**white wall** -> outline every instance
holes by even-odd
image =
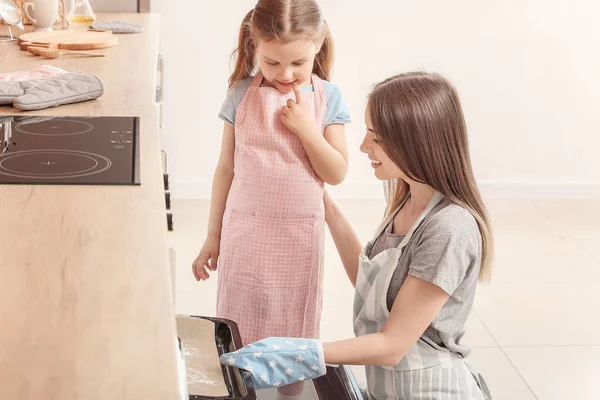
[[[600,196],[600,22],[600,5],[594,0],[506,0],[501,2],[426,0],[322,0],[321,4],[336,39],[337,53],[334,82],[339,84],[349,104],[355,122],[347,128],[352,161],[346,182],[336,191],[348,196],[379,195],[380,185],[373,177],[369,164],[358,150],[364,127],[363,114],[366,95],[373,84],[393,74],[414,69],[437,70],[449,77],[459,88],[469,129],[473,162],[478,180],[488,194],[503,196]],[[255,4],[255,0],[225,0],[215,1],[179,0],[164,8],[161,48],[166,64],[164,116],[164,146],[170,155],[169,168],[176,197],[209,197],[212,174],[219,153],[222,123],[217,117],[225,93],[229,71],[229,56],[235,45],[240,19]]]
[[[90,2],[92,9],[96,12],[126,12],[124,13],[133,12],[137,12],[137,0],[91,0]],[[75,0],[67,0],[67,5],[75,2]]]

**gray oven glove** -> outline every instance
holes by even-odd
[[[0,82],[0,105],[12,105],[15,98],[16,98],[24,94],[24,90],[20,87],[20,82],[16,81],[10,81],[8,82]]]
[[[46,78],[22,81],[18,81],[0,82],[0,105],[11,104],[16,108],[26,111],[37,110],[68,104],[86,101],[98,98],[104,93],[104,86],[102,80],[95,75],[82,72],[76,72],[72,73],[65,73],[53,78]]]
[[[224,354],[220,357],[220,361],[223,365],[233,366],[250,372],[256,389],[261,389],[273,387],[281,387],[302,381],[316,379],[326,373],[322,342],[317,339],[306,339],[279,337],[271,337],[248,345],[235,352]]]
[[[111,31],[116,34],[134,33],[138,33],[142,32],[142,27],[140,24],[123,21],[115,20],[105,20],[94,22],[91,26],[92,29],[103,30],[107,30]]]

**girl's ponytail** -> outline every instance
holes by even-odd
[[[240,27],[238,43],[238,48],[233,52],[232,59],[236,58],[235,68],[229,79],[229,90],[239,81],[250,76],[254,71],[256,64],[256,47],[250,31],[251,23],[254,12],[254,8],[247,13],[242,22]]]
[[[313,73],[320,77],[321,79],[325,80],[330,81],[333,67],[334,59],[334,41],[329,29],[329,27],[326,21],[323,21],[325,27],[325,31],[323,43],[320,50],[315,57],[315,61],[313,69]]]

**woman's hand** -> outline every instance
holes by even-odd
[[[326,373],[326,367],[324,359],[323,349],[321,341],[317,339],[289,338],[280,337],[270,337],[248,345],[234,352],[224,354],[219,358],[222,364],[243,369],[251,373],[256,390],[273,387],[280,387],[320,377]]]

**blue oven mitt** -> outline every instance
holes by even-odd
[[[225,365],[236,367],[250,372],[256,389],[286,386],[301,381],[314,379],[326,374],[326,367],[323,352],[322,341],[315,339],[281,338],[271,337],[248,345],[235,352],[225,354],[220,357],[220,362]]]

